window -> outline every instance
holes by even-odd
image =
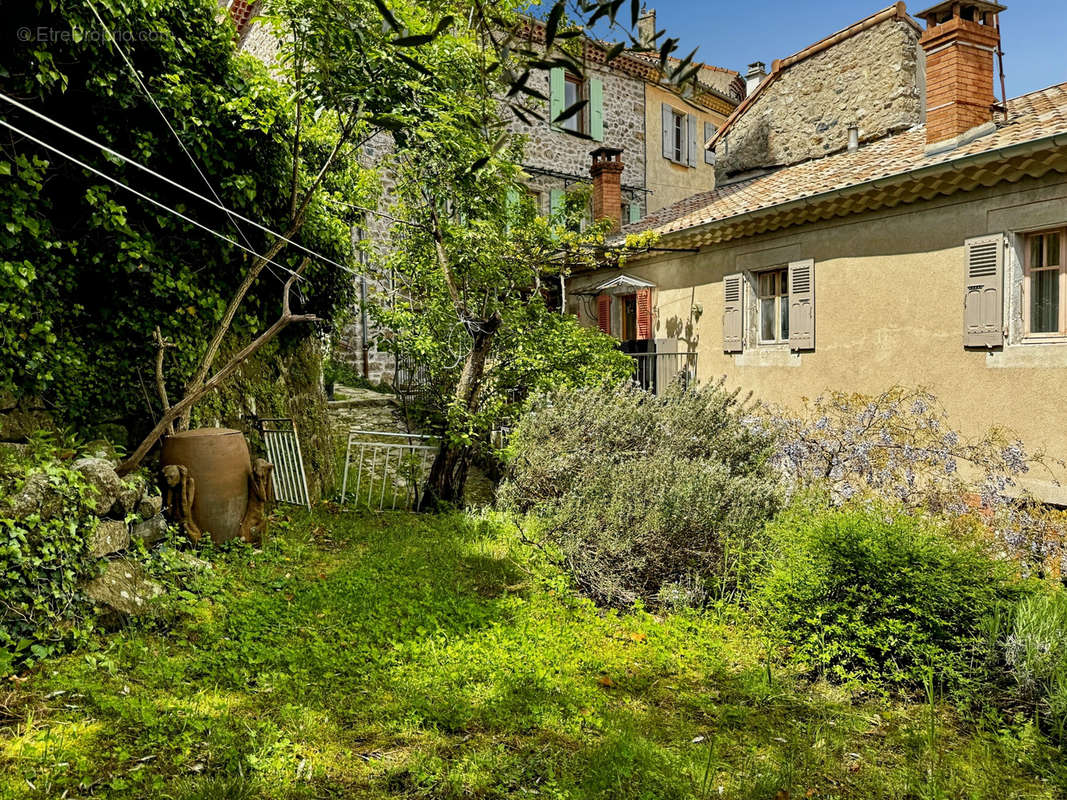
[[[564,91],[564,111],[585,98],[585,87],[583,81],[578,77],[570,73],[566,73]],[[560,123],[564,130],[576,133],[586,133],[586,120],[588,108],[587,107]]]
[[[757,283],[759,326],[759,343],[764,344],[789,343],[789,308],[788,269],[776,269],[756,274]]]
[[[1025,248],[1025,272],[1023,305],[1026,334],[1035,337],[1055,337],[1067,335],[1067,252],[1067,230],[1057,230],[1031,234],[1026,237]]]
[[[685,114],[677,112],[672,112],[671,144],[672,150],[672,160],[679,162],[684,162],[686,154],[686,131],[687,123]]]

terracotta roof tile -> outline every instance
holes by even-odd
[[[639,222],[623,227],[623,235],[653,229],[663,234],[672,233],[882,178],[902,175],[921,168],[949,162],[965,156],[991,151],[1061,133],[1067,133],[1067,82],[1008,101],[1009,119],[997,123],[996,131],[947,151],[927,156],[925,125],[865,145],[852,152],[846,151],[794,165],[698,194],[653,213]]]

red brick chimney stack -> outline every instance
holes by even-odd
[[[622,225],[621,174],[624,168],[621,158],[622,150],[614,148],[601,147],[591,152],[593,160],[590,170],[593,185],[592,200],[594,220],[607,219],[611,221],[611,232],[618,232]]]
[[[917,14],[927,22],[920,41],[926,56],[926,129],[928,145],[946,141],[992,120],[996,99],[994,93],[994,57],[1000,46],[998,15],[1006,8],[998,3],[981,0],[949,0]]]

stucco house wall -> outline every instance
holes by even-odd
[[[654,337],[677,336],[681,348],[698,352],[697,374],[701,384],[722,376],[765,401],[795,408],[830,389],[875,394],[895,384],[926,387],[943,401],[956,427],[974,435],[995,424],[1012,428],[1030,449],[1046,449],[1054,457],[1067,460],[1067,343],[1021,344],[1021,252],[1009,253],[1005,278],[1005,314],[1010,336],[1004,347],[988,351],[963,348],[964,240],[991,233],[1007,233],[1011,242],[1019,233],[1067,224],[1067,176],[1055,172],[1049,176],[794,228],[705,247],[695,254],[667,255],[627,265],[626,274],[653,282]],[[813,351],[792,354],[786,346],[755,346],[751,273],[808,258],[814,259],[816,345]],[[746,273],[746,337],[744,353],[728,354],[723,351],[723,276]],[[1032,474],[1027,486],[1049,501],[1067,504],[1067,490],[1052,483],[1049,475]],[[571,307],[585,324],[596,324],[574,292],[615,273],[599,272],[573,279]],[[1067,474],[1060,468],[1056,475],[1067,483]]]
[[[701,104],[690,102],[674,93],[649,82],[645,86],[644,121],[646,145],[646,183],[652,191],[648,196],[646,214],[663,208],[701,191],[705,191],[714,187],[715,173],[714,164],[710,162],[703,149],[705,124],[712,124],[716,130],[725,122],[726,115],[709,109]],[[691,167],[676,163],[665,157],[662,151],[662,107],[664,103],[681,112],[694,115],[697,119],[698,146],[696,164]]]

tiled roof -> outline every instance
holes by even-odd
[[[1067,82],[1009,100],[1007,121],[998,121],[994,131],[955,148],[927,156],[925,127],[921,126],[862,146],[857,151],[843,152],[779,169],[770,173],[729,184],[690,197],[623,228],[622,234],[654,229],[663,234],[669,234],[880,179],[903,175],[926,167],[944,164],[972,155],[993,151],[1058,134],[1067,134]]]

